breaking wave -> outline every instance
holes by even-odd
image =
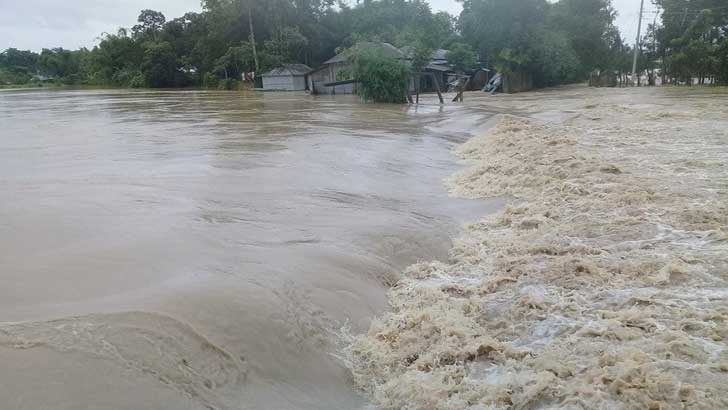
[[[469,225],[452,250],[449,263],[418,263],[405,271],[403,277],[389,292],[391,311],[372,322],[369,332],[354,339],[346,353],[355,381],[384,409],[673,409],[684,408],[707,409],[728,408],[728,126],[726,106],[709,99],[686,100],[680,114],[665,112],[658,104],[625,104],[624,91],[607,91],[593,99],[576,96],[563,104],[582,104],[564,124],[551,124],[508,115],[499,116],[490,131],[465,143],[457,152],[474,165],[448,181],[454,195],[473,198],[504,196],[515,198],[502,212]]]

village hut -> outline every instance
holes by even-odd
[[[262,75],[263,86],[263,90],[274,91],[302,91],[307,89],[306,76],[313,70],[305,64],[286,64],[273,69]]]

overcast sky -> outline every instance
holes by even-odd
[[[161,11],[170,19],[182,16],[186,11],[200,11],[200,0],[0,0],[0,50],[12,47],[39,51],[43,48],[62,47],[69,49],[75,49],[81,47],[93,47],[97,42],[99,35],[104,32],[114,32],[120,27],[132,27],[140,10],[147,8]],[[632,43],[636,34],[637,17],[639,10],[639,0],[612,0],[620,15],[617,22],[623,35]],[[434,10],[444,10],[454,14],[460,14],[460,5],[453,0],[429,0]],[[649,14],[649,20],[655,15]]]

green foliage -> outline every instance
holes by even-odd
[[[654,29],[654,41],[657,46],[653,51],[653,62],[661,61],[662,76],[674,83],[683,82],[692,84],[694,77],[702,82],[707,78],[714,77],[718,83],[728,84],[728,75],[725,64],[725,46],[728,36],[728,10],[724,0],[655,0],[655,3],[663,9],[661,27]]]
[[[432,13],[430,6],[425,0],[368,0],[360,2],[355,8],[343,7],[337,17],[339,29],[343,35],[342,40],[350,46],[360,41],[377,41],[388,42],[400,47],[411,45],[418,41],[433,49],[442,47],[450,42],[456,36],[455,19],[446,13]]]
[[[354,79],[354,75],[353,68],[350,66],[345,66],[337,69],[335,78],[339,81],[351,80]]]
[[[572,48],[568,38],[564,33],[556,32],[547,32],[543,34],[542,42],[542,46],[536,50],[533,57],[536,65],[540,67],[533,79],[536,86],[553,86],[563,83],[573,82],[579,79],[580,70],[583,63],[579,58],[575,50]]]
[[[213,72],[224,74],[224,79],[235,78],[240,79],[245,71],[254,71],[255,69],[254,61],[251,44],[247,42],[243,42],[240,46],[229,48],[226,53],[217,60]]]
[[[12,85],[29,83],[33,75],[37,72],[39,56],[31,51],[23,51],[11,48],[0,53],[0,84],[7,84]]]
[[[145,83],[149,86],[154,88],[163,87],[172,87],[178,84],[177,76],[178,74],[178,68],[177,57],[171,45],[166,42],[149,42],[145,44],[144,56],[142,61],[141,70],[143,74]]]
[[[353,67],[352,72],[354,78],[358,81],[357,92],[362,99],[370,102],[393,103],[405,103],[408,87],[409,68],[402,62],[385,56],[378,50],[363,49],[353,52],[350,58]]]
[[[217,76],[211,73],[206,73],[203,78],[202,85],[207,88],[212,89],[217,89],[219,84],[220,80]]]
[[[562,0],[552,3],[545,0],[470,0],[464,2],[460,23],[464,39],[478,51],[486,64],[504,72],[523,72],[531,74],[537,86],[553,85],[584,79],[594,70],[610,68],[610,36],[615,30],[613,24],[615,15],[610,0]]]
[[[461,73],[471,70],[477,67],[477,57],[475,51],[468,44],[458,43],[452,46],[451,49],[447,55],[447,60],[455,71]]]
[[[411,64],[413,71],[421,71],[430,63],[433,50],[422,43],[416,43],[413,49],[413,52]]]
[[[302,60],[303,52],[308,44],[308,39],[295,27],[285,27],[275,32],[271,39],[266,41],[264,48],[270,59],[274,61],[274,65],[279,65],[285,63],[291,63]]]
[[[190,84],[217,87],[225,80],[239,80],[243,72],[268,69],[284,63],[303,63],[315,67],[336,53],[337,48],[348,48],[361,41],[388,42],[411,51],[411,71],[417,72],[428,64],[432,49],[450,49],[450,62],[458,72],[475,68],[477,60],[487,67],[506,72],[522,72],[530,75],[537,85],[553,85],[587,79],[591,74],[610,73],[624,77],[631,69],[631,48],[625,44],[614,24],[615,13],[610,0],[460,0],[464,9],[458,18],[442,12],[434,13],[426,0],[361,0],[356,2],[331,0],[202,0],[202,12],[189,14],[168,21],[162,13],[149,9],[141,11],[136,26],[111,34],[102,34],[99,44],[91,50],[48,49],[39,53],[9,49],[0,54],[0,83],[28,83],[34,78],[52,77],[58,83],[124,86],[175,87]],[[688,81],[694,77],[713,78],[728,84],[728,8],[723,0],[653,0],[664,10],[660,27],[649,27],[641,45],[639,68],[655,76],[658,71],[675,80]],[[238,86],[225,81],[223,88]]]
[[[728,84],[728,35],[723,40],[718,46],[716,54],[716,63],[717,79],[720,84]]]
[[[571,56],[576,55],[578,67],[573,67],[585,74],[608,64],[610,51],[608,37],[614,33],[613,21],[616,14],[609,0],[562,0],[552,5],[547,15],[547,25],[549,33],[561,38],[557,40],[552,36],[551,41],[560,43],[559,47],[563,48],[569,46],[573,49]]]
[[[138,24],[133,27],[132,30],[134,37],[139,38],[156,39],[158,35],[164,27],[166,20],[165,16],[160,12],[147,9],[146,10],[142,10],[138,18]]]

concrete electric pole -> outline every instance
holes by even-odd
[[[637,86],[638,82],[637,75],[637,65],[639,50],[639,46],[641,34],[641,29],[643,12],[644,8],[644,0],[641,0],[638,27],[635,45],[633,62],[632,77],[633,85]]]

